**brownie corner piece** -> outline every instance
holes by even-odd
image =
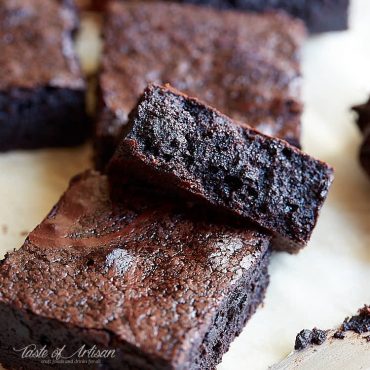
[[[49,364],[36,359],[22,358],[20,352],[13,351],[33,343],[38,350],[44,346],[49,353],[65,345],[64,356],[70,356],[81,348],[101,350],[115,350],[114,358],[102,358],[99,362],[90,364],[88,369],[171,369],[178,370],[214,368],[228,348],[231,341],[237,336],[263,299],[268,282],[268,267],[271,237],[255,228],[246,228],[214,221],[170,199],[153,197],[134,187],[125,189],[119,201],[111,202],[107,177],[95,172],[90,171],[73,178],[68,189],[46,219],[29,235],[25,243],[19,250],[7,255],[0,265],[0,362],[4,367],[30,370],[51,368]],[[81,369],[81,364],[70,363],[71,369]]]
[[[147,182],[161,188],[203,203],[257,224],[273,233],[278,241],[282,239],[286,243],[279,243],[279,249],[296,250],[306,244],[309,239],[317,220],[319,211],[326,197],[333,178],[333,169],[325,163],[311,157],[282,140],[264,135],[248,126],[238,123],[196,99],[187,96],[167,86],[150,85],[145,91],[136,108],[131,112],[127,133],[122,139],[108,167],[108,171],[113,190],[134,179]]]
[[[14,149],[28,149],[44,147],[79,145],[89,134],[89,122],[85,108],[85,95],[86,85],[72,43],[72,35],[78,26],[77,14],[69,2],[56,0],[29,0],[21,2],[4,0],[0,5],[0,151]]]

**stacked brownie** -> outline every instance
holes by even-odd
[[[203,100],[236,120],[246,122],[264,133],[282,138],[299,147],[301,116],[299,50],[305,36],[305,31],[301,22],[279,13],[260,14],[246,14],[171,3],[149,3],[112,1],[107,11],[104,30],[104,49],[100,79],[99,115],[95,133],[96,165],[102,170],[113,153],[123,126],[127,124],[128,116],[142,92],[149,82],[168,83],[178,89]]]
[[[72,46],[72,34],[78,26],[76,14],[70,1],[44,0],[2,0],[0,6],[0,151],[20,148],[25,149],[49,146],[66,146],[80,144],[89,132],[85,112],[85,83]]]
[[[357,124],[360,130],[364,137],[364,140],[360,150],[360,161],[364,169],[370,177],[370,98],[368,102],[362,105],[355,106],[353,109],[356,111],[358,115]]]

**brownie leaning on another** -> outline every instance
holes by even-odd
[[[160,189],[165,189],[189,199],[200,202],[255,223],[273,233],[275,237],[276,247],[295,252],[308,242],[333,179],[333,169],[327,164],[313,158],[282,140],[264,135],[244,124],[238,123],[196,99],[187,96],[168,86],[150,85],[144,92],[135,109],[131,112],[126,132],[108,166],[108,171],[113,191],[135,179],[138,183],[145,181]]]

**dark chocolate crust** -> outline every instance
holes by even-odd
[[[309,239],[317,220],[319,211],[326,197],[333,178],[333,169],[325,163],[313,158],[282,140],[266,136],[248,126],[239,125],[214,109],[195,99],[188,97],[169,87],[150,85],[145,91],[137,106],[131,113],[127,134],[122,140],[108,167],[113,190],[135,178],[139,181],[146,181],[155,185],[183,195],[242,217],[263,227],[286,241],[286,247],[296,249],[305,245]]]
[[[99,369],[211,369],[217,364],[235,336],[239,334],[247,320],[261,302],[268,282],[267,268],[270,251],[270,237],[253,227],[247,228],[210,220],[192,209],[193,205],[178,205],[172,201],[154,197],[137,189],[127,187],[114,204],[110,199],[107,178],[97,173],[88,172],[72,180],[70,187],[48,216],[29,236],[21,249],[7,255],[0,265],[0,363],[15,369],[49,368],[49,365],[22,359],[12,350],[32,343],[52,349],[66,344],[68,353],[74,352],[82,345],[116,349],[116,357],[88,367]]]
[[[356,120],[358,126],[364,137],[364,140],[360,148],[359,157],[360,163],[366,172],[370,177],[370,98],[367,103],[353,107],[353,109],[358,115],[357,122]]]
[[[104,47],[100,80],[100,113],[96,126],[96,159],[98,168],[102,168],[113,152],[122,128],[127,122],[128,115],[149,82],[168,83],[192,96],[200,98],[236,120],[245,121],[262,132],[283,138],[299,147],[301,112],[299,50],[305,36],[305,29],[301,22],[281,13],[253,14],[219,10],[185,4],[126,2],[113,1],[107,11],[104,29]]]
[[[49,146],[62,146],[79,144],[85,139],[89,132],[88,120],[85,111],[85,83],[73,49],[72,36],[78,25],[76,13],[70,1],[44,0],[31,0],[19,1],[3,0],[0,5],[0,151],[20,148],[25,149]]]

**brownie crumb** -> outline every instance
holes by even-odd
[[[336,339],[345,339],[345,331],[353,331],[359,334],[370,332],[370,306],[366,304],[363,308],[358,311],[358,315],[345,319],[340,329],[335,332],[332,337]],[[311,344],[320,345],[324,343],[327,338],[328,332],[317,328],[313,328],[312,330],[305,329],[298,333],[296,337],[295,345],[294,350],[303,350]],[[370,341],[370,335],[364,337],[368,343]]]
[[[28,235],[30,233],[26,230],[24,230],[20,232],[20,236],[22,236],[23,237]]]
[[[312,337],[312,331],[307,329],[305,329],[298,333],[296,337],[295,345],[294,349],[296,350],[300,350],[305,349],[310,343],[311,345]]]
[[[305,329],[303,330],[297,335],[295,343],[295,350],[301,350],[306,348],[307,346],[311,344],[320,345],[326,341],[327,335],[326,331],[315,328],[311,330]]]
[[[327,333],[323,330],[319,330],[321,329],[314,328],[312,331],[312,338],[311,343],[318,345],[320,345],[325,342],[325,341],[327,337]]]
[[[8,230],[8,226],[4,224],[3,224],[1,228],[2,232],[4,235],[7,234]]]
[[[345,337],[345,336],[344,332],[339,330],[340,331],[335,332],[333,336],[333,338],[338,339],[344,339]]]
[[[358,311],[358,315],[354,316],[350,318],[346,318],[342,325],[342,330],[345,331],[353,331],[359,334],[361,334],[370,331],[370,306],[366,304],[363,308]]]

